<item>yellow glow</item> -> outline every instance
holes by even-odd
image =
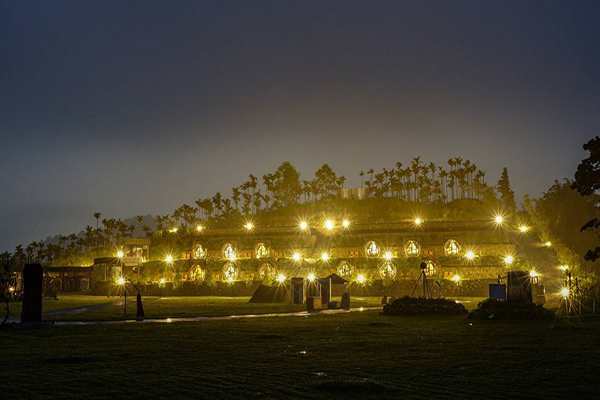
[[[117,252],[117,258],[123,258],[124,256],[124,252],[121,250]]]
[[[466,252],[465,257],[469,260],[473,260],[475,257],[475,253],[472,251],[470,250]]]
[[[308,227],[308,225],[306,221],[301,221],[300,224],[300,229],[302,230],[306,230]]]
[[[326,220],[325,225],[326,229],[331,230],[334,228],[334,222],[331,220]]]
[[[126,281],[125,282],[125,278],[121,277],[119,277],[117,281],[117,284],[122,286],[123,285],[124,285]]]
[[[285,275],[280,273],[277,278],[278,282],[281,283],[285,282],[286,278]]]
[[[512,264],[514,261],[514,257],[511,255],[506,255],[504,258],[504,263],[507,264]]]
[[[15,288],[11,286],[12,287],[9,287],[8,291],[11,292],[11,293],[15,291]]]
[[[250,231],[254,229],[254,226],[252,222],[247,222],[244,226],[246,230]]]
[[[165,278],[160,278],[159,283],[161,285],[165,285],[166,281]]]
[[[173,228],[169,231],[172,233],[176,233],[178,230],[178,228],[176,227]]]
[[[544,246],[549,247],[553,246],[551,245],[553,244],[549,241],[546,241],[544,244]]]
[[[365,276],[363,274],[359,274],[357,278],[358,283],[362,284],[363,283],[365,282]]]
[[[359,307],[361,308],[359,309],[361,312],[365,310],[364,309],[363,307]]]
[[[231,284],[232,283],[234,282],[234,278],[230,276],[230,277],[227,278],[227,282]]]
[[[499,225],[503,223],[504,221],[504,217],[501,215],[496,215],[494,218],[494,222]]]
[[[452,280],[455,282],[460,282],[462,278],[461,277],[459,274],[456,274],[452,276]]]
[[[175,260],[174,259],[172,255],[167,255],[165,258],[165,262],[167,263],[171,263]]]
[[[196,231],[200,232],[204,229],[202,225],[197,225],[196,227]]]
[[[167,323],[171,323],[172,321],[172,319],[171,318],[167,318],[166,321]]]
[[[422,222],[422,219],[419,217],[418,217],[414,219],[414,223],[416,226],[420,226]]]
[[[393,257],[392,253],[390,252],[385,252],[384,257],[387,260],[391,260]]]
[[[560,292],[560,294],[564,297],[568,297],[570,295],[570,291],[567,287],[563,287]]]
[[[525,225],[521,225],[519,229],[520,232],[523,233],[524,233],[528,232],[530,228],[529,227]]]
[[[294,261],[300,261],[301,259],[301,255],[298,253],[294,253],[292,257]]]
[[[342,225],[344,228],[348,228],[350,224],[349,220],[345,220],[347,219],[343,220]]]
[[[531,276],[529,277],[536,277],[540,275],[534,270],[531,270],[529,275]]]
[[[568,270],[569,266],[568,268],[568,265],[562,265],[558,267],[560,268],[559,269],[563,271],[563,272]]]
[[[316,278],[314,274],[312,273],[310,273],[307,277],[307,279],[311,282],[313,282]]]
[[[235,261],[236,259],[236,257],[235,253],[231,253],[229,257],[230,262],[231,261]]]
[[[324,253],[321,255],[321,259],[324,261],[325,261],[329,260],[329,255],[328,253]]]

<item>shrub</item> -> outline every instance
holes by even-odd
[[[466,308],[461,304],[456,302],[456,301],[443,298],[417,298],[407,296],[393,300],[390,304],[384,305],[382,315],[455,315],[466,314],[467,312]]]
[[[493,299],[486,299],[478,304],[478,307],[469,314],[469,318],[480,319],[508,319],[527,320],[550,319],[554,318],[555,313],[554,312],[534,303],[514,302],[501,301]]]

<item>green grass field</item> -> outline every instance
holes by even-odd
[[[431,398],[597,398],[600,390],[597,374],[600,357],[600,318],[573,324],[562,323],[555,328],[552,322],[518,322],[472,321],[464,317],[386,317],[373,310],[346,314],[160,324],[137,324],[46,327],[38,330],[0,330],[0,358],[3,364],[3,398],[162,398],[166,397],[209,398]]]

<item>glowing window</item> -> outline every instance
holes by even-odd
[[[428,276],[432,276],[436,274],[437,272],[437,264],[435,261],[431,260],[428,260],[424,262],[426,263],[425,274]]]
[[[206,272],[200,265],[193,265],[190,269],[189,274],[190,280],[196,282],[203,282],[205,278]]]
[[[234,263],[230,262],[224,265],[222,270],[223,274],[223,280],[227,282],[234,282],[238,277],[239,273],[239,269]]]
[[[269,280],[274,280],[277,276],[277,269],[270,263],[263,263],[259,268],[259,274],[261,279],[264,280],[271,281]]]
[[[380,253],[380,248],[378,244],[374,241],[371,241],[366,244],[365,249],[365,253],[367,257],[378,257]]]
[[[405,248],[405,254],[409,257],[417,257],[420,253],[421,249],[419,244],[415,241],[413,240],[409,240],[406,244],[404,250]]]
[[[203,245],[199,244],[196,244],[194,248],[192,253],[194,259],[205,259],[207,254],[206,255],[206,251]]]
[[[348,280],[353,276],[354,272],[354,268],[350,263],[346,261],[343,261],[339,264],[338,269],[338,275],[343,278]]]
[[[459,243],[455,240],[454,239],[450,239],[445,243],[444,248],[445,254],[448,256],[458,256],[460,253],[461,247]]]
[[[381,265],[379,269],[379,273],[381,278],[385,280],[392,280],[396,277],[397,273],[397,268],[393,262],[389,260],[385,260]]]
[[[230,260],[235,260],[235,247],[230,243],[226,243],[223,247],[223,255],[225,259]]]
[[[265,244],[266,243],[258,243],[256,246],[255,251],[255,255],[257,259],[266,258],[269,256],[269,250]]]

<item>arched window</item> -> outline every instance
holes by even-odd
[[[265,243],[258,243],[255,248],[255,255],[257,259],[266,258],[269,256],[269,250],[266,245]]]
[[[380,253],[380,248],[378,244],[374,241],[369,241],[365,246],[365,253],[367,257],[374,258],[378,257]]]
[[[259,268],[259,274],[261,279],[264,280],[273,280],[276,278],[277,274],[277,269],[270,263],[263,263]]]
[[[239,269],[233,262],[229,262],[224,265],[222,270],[223,274],[223,279],[225,282],[232,283],[238,278],[239,274]]]
[[[199,265],[195,264],[190,268],[189,273],[190,280],[194,282],[203,282],[205,278],[206,271]]]
[[[417,257],[420,253],[421,249],[419,244],[415,241],[413,240],[409,240],[405,245],[405,254],[409,257]]]
[[[381,265],[379,269],[379,273],[381,278],[385,280],[392,280],[396,277],[397,273],[397,268],[394,263],[390,260],[385,260]]]
[[[438,265],[437,264],[434,260],[433,260],[430,259],[425,261],[426,265],[425,272],[426,276],[432,276],[436,274]]]
[[[235,252],[235,247],[230,243],[226,243],[223,247],[223,255],[226,260],[235,260],[236,257]]]
[[[342,261],[338,266],[338,267],[337,271],[339,276],[345,279],[350,280],[354,273],[354,268],[350,263],[346,261]]]
[[[459,243],[455,240],[454,239],[450,239],[445,243],[444,248],[445,254],[448,256],[458,256],[460,253],[461,247]]]
[[[207,254],[205,249],[203,245],[199,244],[196,244],[194,247],[192,254],[194,259],[205,259]]]

